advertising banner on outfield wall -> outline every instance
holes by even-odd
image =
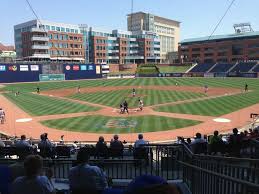
[[[204,77],[204,73],[191,73],[192,75],[192,77]]]
[[[162,77],[183,77],[183,73],[159,73],[159,75],[157,76]]]
[[[214,73],[204,73],[204,77],[209,78],[210,78],[214,77]]]
[[[242,73],[241,75],[242,77],[251,78],[257,78],[257,73]]]

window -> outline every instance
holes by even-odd
[[[71,33],[74,33],[76,31],[73,29],[71,29]]]
[[[51,33],[50,35],[49,33],[49,39],[51,40],[53,38]]]
[[[58,40],[58,34],[54,34],[54,39],[57,40]]]
[[[59,47],[58,43],[54,43],[55,48],[58,48]]]
[[[55,31],[55,26],[51,26],[51,30],[54,31]]]
[[[66,28],[66,32],[68,32],[69,34],[70,30],[69,28],[68,28]]]
[[[64,32],[65,32],[65,28],[63,27],[61,27],[61,31]]]
[[[48,25],[46,25],[46,29],[49,30],[50,30],[50,26]]]
[[[50,48],[53,47],[53,43],[50,42],[49,45]]]
[[[76,31],[74,32],[78,34],[78,30],[74,30]]]
[[[63,40],[63,35],[59,35],[59,40]]]
[[[56,27],[56,31],[60,31],[61,30],[60,27]]]

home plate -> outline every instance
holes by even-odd
[[[19,123],[28,122],[32,121],[32,118],[24,118],[22,119],[17,119],[16,122],[21,122]]]
[[[213,121],[221,123],[227,123],[231,122],[231,120],[223,118],[215,118],[217,119],[213,119]]]

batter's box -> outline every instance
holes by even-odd
[[[126,119],[112,119],[108,121],[105,125],[106,128],[135,128],[137,125],[137,121],[130,120]]]

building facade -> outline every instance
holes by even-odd
[[[77,25],[59,23],[42,20],[33,20],[28,22],[27,22],[14,26],[14,31],[15,45],[18,59],[26,60],[53,61],[76,61],[80,62],[85,60],[85,50],[83,46],[83,36],[80,32],[79,26]]]
[[[160,59],[160,42],[157,36],[153,33],[149,33],[144,31],[136,33],[135,34],[131,32],[118,30],[106,31],[94,28],[89,28],[89,61],[93,63],[121,64],[125,64],[136,63],[138,64],[143,63],[159,63]]]
[[[259,32],[249,32],[245,33],[238,33],[227,35],[218,35],[210,37],[206,37],[190,39],[183,40],[179,45],[179,60],[183,62],[211,63],[221,62],[234,63],[238,61],[255,60],[259,60]]]
[[[141,12],[136,12],[138,13],[129,14],[127,18],[127,20],[128,30],[133,32],[144,31],[148,31],[156,33],[159,37],[160,41],[160,55],[162,62],[168,62],[168,53],[170,52],[174,52],[178,51],[178,45],[180,38],[180,22],[173,20],[157,16],[156,16],[152,14]]]
[[[14,32],[17,57],[23,60],[46,61],[59,61],[70,62],[68,61],[82,62],[98,64],[107,64],[154,63],[160,63],[160,41],[156,33],[145,31],[134,32],[117,30],[106,30],[90,27],[86,25],[74,25],[45,21],[34,20],[14,26]]]

